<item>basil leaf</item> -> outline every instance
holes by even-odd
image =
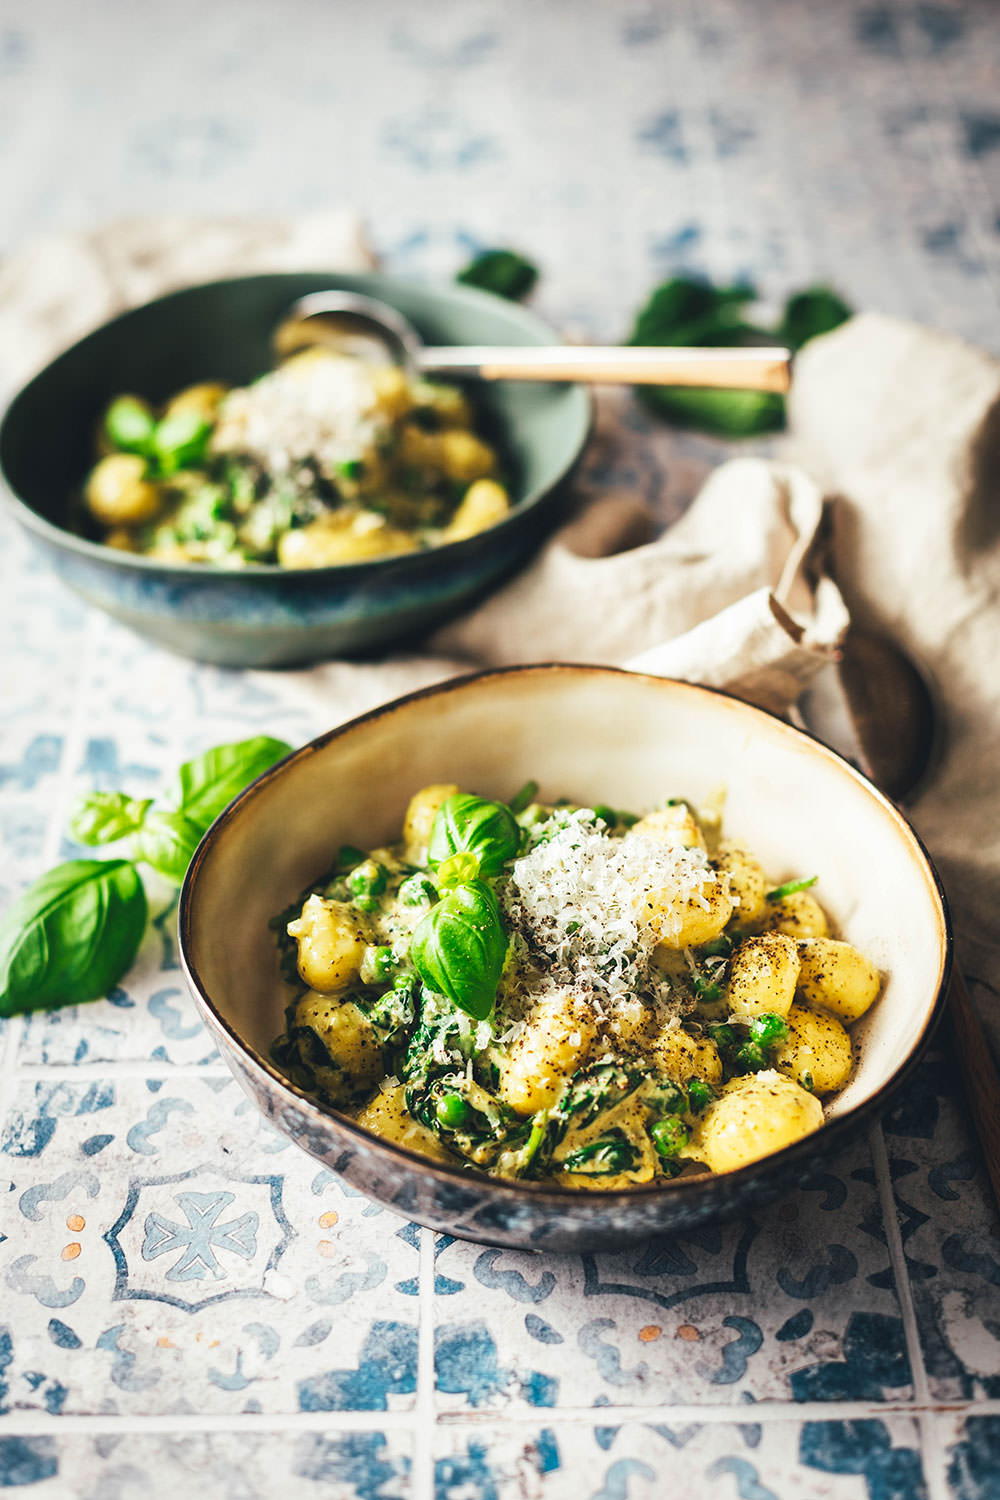
[[[493,249],[480,254],[456,276],[458,282],[473,286],[510,300],[520,300],[532,290],[538,278],[538,271],[535,265],[517,253],[508,249]]]
[[[457,853],[472,853],[478,858],[481,876],[497,876],[506,861],[515,857],[520,846],[520,828],[507,805],[464,794],[457,794],[444,802],[435,816],[428,847],[428,862],[433,869]]]
[[[147,900],[138,872],[128,860],[76,860],[59,865],[42,876],[9,908],[0,921],[0,1016],[93,1000],[104,996],[118,982],[134,960],[146,926]]]
[[[411,938],[410,959],[419,977],[427,988],[444,997],[478,1021],[490,1015],[506,955],[507,940],[496,899],[491,889],[480,880],[454,889],[421,920]]]
[[[229,803],[252,781],[290,752],[291,748],[286,742],[266,736],[258,736],[243,741],[216,746],[182,765],[164,798],[168,806],[183,814],[204,832]]]
[[[136,835],[132,846],[134,858],[147,864],[168,880],[180,885],[204,830],[182,812],[157,812],[148,816]]]
[[[851,316],[851,308],[835,293],[826,287],[814,287],[792,296],[787,300],[782,320],[776,332],[779,340],[797,349],[813,338],[830,331],[839,326]]]
[[[76,842],[89,846],[98,846],[113,843],[135,832],[142,824],[152,799],[133,799],[120,792],[93,792],[79,800],[69,816],[69,832]]]

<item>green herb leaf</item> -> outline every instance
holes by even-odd
[[[134,960],[145,929],[147,910],[146,896],[137,871],[128,860],[76,860],[59,865],[42,876],[9,908],[0,921],[0,1016],[99,999],[118,982]]]
[[[99,846],[113,843],[133,833],[142,825],[152,799],[133,799],[120,792],[92,792],[79,800],[71,812],[69,822],[69,833],[76,842],[89,846]]]
[[[150,449],[162,475],[170,475],[184,468],[196,467],[204,458],[214,424],[196,411],[180,411],[156,424],[150,439]]]
[[[451,890],[418,924],[411,940],[410,959],[419,977],[427,988],[446,998],[475,1019],[485,1019],[491,1012],[506,955],[507,940],[496,899],[489,886],[477,881]]]
[[[116,398],[109,406],[103,420],[104,432],[109,442],[118,450],[144,455],[148,452],[155,424],[152,414],[147,404],[139,398],[127,395]]]
[[[638,1154],[637,1147],[618,1130],[612,1130],[609,1134],[568,1153],[561,1163],[563,1170],[573,1173],[581,1173],[594,1176],[615,1175],[632,1169],[637,1165]]]
[[[532,290],[538,278],[538,271],[535,265],[517,253],[508,249],[494,249],[478,254],[469,265],[459,272],[456,278],[460,283],[473,286],[510,300],[520,300]]]
[[[182,765],[163,799],[170,808],[183,813],[204,832],[214,820],[243,789],[292,749],[286,742],[266,736],[258,736],[246,740],[216,746]]]
[[[435,816],[428,847],[428,863],[433,869],[455,854],[469,852],[478,858],[482,876],[497,876],[506,861],[515,857],[520,847],[520,830],[509,806],[466,794],[457,794],[444,802]]]
[[[851,308],[835,293],[827,287],[814,287],[792,296],[787,300],[782,320],[776,332],[777,339],[797,350],[811,339],[833,330],[851,317]]]
[[[765,899],[770,902],[778,902],[790,895],[809,889],[818,882],[818,874],[805,879],[793,880],[785,883],[766,893]]]
[[[525,810],[536,798],[539,788],[538,782],[534,780],[528,780],[511,799],[508,805],[511,811],[515,816]]]
[[[168,880],[180,886],[196,848],[203,834],[203,829],[183,813],[166,811],[151,813],[136,834],[133,844],[133,855],[136,860],[147,864]]]

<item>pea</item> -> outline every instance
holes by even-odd
[[[466,1121],[468,1114],[468,1107],[462,1096],[456,1093],[448,1093],[441,1096],[436,1105],[435,1112],[439,1124],[448,1129],[457,1129]]]
[[[714,1098],[714,1089],[705,1081],[697,1078],[689,1081],[688,1086],[688,1100],[690,1109],[694,1113],[699,1113],[711,1103]]]
[[[689,1133],[685,1125],[675,1116],[668,1116],[654,1121],[649,1132],[657,1153],[662,1157],[669,1158],[676,1156],[689,1140]]]
[[[399,967],[399,963],[390,945],[378,945],[367,948],[361,967],[361,978],[363,983],[373,984],[387,981],[394,976]]]
[[[377,896],[363,895],[353,897],[353,904],[359,911],[370,914],[376,912],[380,909],[380,904]]]
[[[668,1114],[674,1115],[682,1112],[685,1107],[685,1099],[681,1090],[668,1080],[663,1080],[656,1088],[654,1096],[656,1106]]]
[[[385,891],[387,883],[387,873],[384,867],[369,857],[357,866],[348,876],[348,885],[355,897],[369,897],[378,895]]]
[[[703,946],[701,951],[706,955],[727,957],[731,952],[733,946],[732,939],[725,934],[721,935]]]
[[[703,975],[695,974],[692,980],[692,985],[699,999],[708,1002],[716,1001],[722,997],[722,987],[716,982],[706,979]]]
[[[403,881],[399,888],[399,896],[404,904],[412,906],[429,905],[435,903],[438,898],[438,892],[434,884],[428,877],[421,874],[416,874]]]
[[[788,1036],[788,1026],[784,1018],[775,1013],[764,1013],[750,1021],[750,1033],[752,1040],[762,1048],[773,1048],[784,1042]]]
[[[747,1072],[755,1072],[763,1070],[769,1066],[769,1060],[765,1050],[757,1041],[749,1040],[740,1045],[736,1050],[734,1060],[737,1066]]]
[[[181,411],[158,422],[152,434],[151,447],[163,474],[172,474],[178,470],[197,466],[205,453],[214,424],[195,411]]]
[[[108,408],[104,418],[104,432],[112,445],[123,452],[146,453],[155,425],[149,405],[137,397],[126,395],[115,399]]]
[[[349,480],[359,480],[364,472],[364,462],[360,459],[350,459],[336,463],[336,472],[342,477]]]

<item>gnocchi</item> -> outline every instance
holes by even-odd
[[[95,464],[82,486],[79,527],[111,547],[172,561],[214,563],[229,567],[273,563],[288,569],[314,569],[382,559],[464,540],[495,525],[509,513],[511,500],[499,452],[474,430],[476,416],[464,392],[316,345],[299,351],[248,386],[231,388],[212,380],[182,388],[157,409],[136,395],[119,395],[108,405],[95,435]]]
[[[770,888],[764,866],[748,848],[721,834],[718,813],[700,816],[686,802],[672,801],[639,817],[607,806],[538,801],[533,784],[504,804],[444,782],[421,786],[409,799],[398,841],[367,849],[343,846],[333,873],[298,900],[279,923],[283,974],[294,989],[273,1055],[299,1086],[351,1113],[371,1132],[430,1158],[505,1177],[555,1182],[572,1189],[609,1191],[697,1171],[734,1171],[819,1129],[824,1119],[822,1100],[848,1083],[854,1059],[849,1026],[877,999],[882,978],[867,957],[835,936],[808,879]]]

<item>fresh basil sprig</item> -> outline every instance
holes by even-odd
[[[131,836],[133,859],[149,865],[166,879],[180,885],[197,844],[215,818],[243,788],[291,750],[286,742],[266,736],[258,736],[212,748],[182,765],[162,798],[165,808],[155,808],[151,798],[139,802],[117,792],[92,792],[81,799],[71,813],[70,832],[77,842],[90,846],[105,845]]]
[[[76,860],[63,863],[38,879],[7,911],[0,922],[0,1014],[5,1016],[99,998],[106,994],[133,962],[145,929],[148,903],[139,874],[129,860]]]
[[[444,997],[476,1020],[486,1019],[491,1012],[506,956],[507,939],[496,898],[488,885],[477,880],[453,889],[425,915],[413,933],[408,955],[418,976],[428,989]]]
[[[517,855],[520,843],[520,829],[512,812],[506,805],[467,794],[458,794],[447,799],[438,810],[432,827],[428,851],[428,862],[433,869],[456,854],[469,853],[478,857],[480,874],[488,877],[497,876],[505,863]]]
[[[193,852],[212,821],[241,789],[291,749],[285,742],[260,735],[237,743],[218,746],[183,764],[166,796],[167,807],[156,810],[151,799],[134,799],[122,792],[94,792],[80,800],[70,818],[70,833],[78,843],[98,848],[130,838],[132,859],[73,860],[55,867],[31,885],[0,919],[0,1016],[90,1001],[106,994],[133,964],[147,919],[147,898],[136,864],[145,863],[176,885],[181,883]]]

